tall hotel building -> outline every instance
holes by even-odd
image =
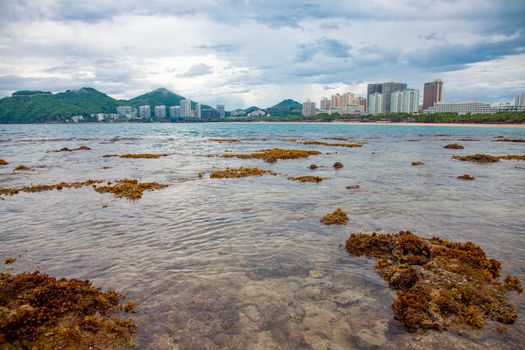
[[[378,111],[373,112],[369,109],[369,113],[375,114],[378,113],[389,113],[391,108],[391,96],[392,92],[407,89],[407,83],[386,82],[384,83],[368,84],[367,91],[367,96],[368,106],[371,106],[370,100],[372,94],[377,93],[382,95],[381,100],[381,105],[380,112]]]
[[[442,101],[443,81],[439,79],[437,79],[432,82],[425,83],[424,86],[423,104],[422,108],[423,110],[427,109],[432,106],[436,103]]]

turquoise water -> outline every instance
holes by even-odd
[[[167,189],[145,193],[142,199],[134,202],[95,192],[88,188],[17,195],[0,199],[0,258],[21,255],[12,267],[1,266],[1,271],[31,271],[36,269],[57,276],[91,279],[98,286],[118,289],[137,302],[137,349],[351,349],[355,348],[418,349],[490,348],[515,349],[525,343],[525,304],[521,295],[509,297],[521,315],[504,336],[497,333],[495,323],[489,321],[481,331],[462,334],[453,331],[421,335],[406,333],[392,318],[391,305],[395,295],[373,269],[374,261],[348,256],[343,247],[350,232],[410,230],[427,238],[434,235],[457,241],[473,241],[503,264],[504,271],[525,279],[525,162],[506,161],[490,164],[477,164],[449,159],[452,154],[488,153],[493,155],[525,154],[525,143],[493,142],[494,137],[525,138],[525,128],[377,125],[307,124],[243,124],[0,125],[0,157],[11,163],[0,168],[0,188],[91,179],[113,180],[129,177],[169,184]],[[260,160],[226,159],[206,156],[231,151],[239,153],[273,147],[320,150],[322,155],[268,164]],[[255,166],[276,171],[279,176],[218,180],[196,175],[229,166]],[[348,137],[367,144],[361,148],[295,145],[288,139],[317,140],[330,137]],[[339,206],[351,217],[347,226],[324,226],[318,219]],[[171,153],[168,157],[157,159],[102,158],[105,153]],[[329,178],[319,184],[289,182],[286,176],[317,175]],[[63,147],[74,148],[86,144],[92,151],[49,153]],[[208,138],[237,138],[243,142],[230,144],[211,143]],[[33,167],[33,172],[13,173],[13,168],[21,164]],[[455,142],[465,146],[464,150],[443,149],[444,145]],[[456,177],[467,172],[475,177],[474,181],[460,181]],[[330,166],[337,160],[346,166],[336,171]],[[410,166],[413,159],[425,162],[425,166]],[[306,169],[312,162],[322,167],[314,171]],[[357,190],[344,189],[349,184],[360,184]],[[458,141],[467,137],[478,141]]]

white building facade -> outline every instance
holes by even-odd
[[[383,105],[383,95],[380,93],[376,92],[369,95],[368,108],[368,112],[371,114],[384,114]]]
[[[302,115],[305,116],[309,117],[317,115],[316,114],[316,106],[315,104],[316,103],[309,100],[307,101],[302,103]]]
[[[151,117],[151,109],[149,105],[142,105],[144,106],[139,106],[138,111],[139,118],[143,118],[142,119]]]
[[[425,113],[446,113],[469,114],[492,114],[497,112],[497,109],[492,107],[488,104],[477,101],[468,101],[464,102],[453,103],[437,102],[431,107],[423,111]]]
[[[413,113],[418,112],[419,108],[419,90],[415,89],[407,89],[405,90],[395,91],[391,93],[390,113]]]

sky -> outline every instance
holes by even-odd
[[[196,1],[138,0],[134,1],[112,0],[69,1],[61,0],[0,0],[0,96],[8,96],[14,91],[28,89],[56,92],[90,86],[113,97],[127,99],[163,86],[193,100],[211,105],[222,103],[230,110],[252,106],[268,107],[286,98],[319,101],[321,97],[337,93],[351,92],[365,97],[367,83],[390,81],[406,82],[412,88],[420,89],[421,99],[424,83],[440,77],[444,83],[444,100],[450,102],[474,99],[489,103],[512,102],[515,95],[525,90],[525,0],[398,0],[333,1],[257,0],[204,0]]]

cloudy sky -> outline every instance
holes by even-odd
[[[139,0],[135,1],[113,0],[68,1],[64,0],[0,0],[0,96],[8,96],[14,91],[24,89],[59,91],[91,86],[117,98],[130,98],[159,87],[164,87],[195,100],[208,104],[225,103],[229,109],[254,105],[267,107],[285,98],[318,100],[333,93],[351,91],[362,96],[366,96],[366,84],[370,82],[401,81],[421,90],[424,82],[443,78],[446,101],[474,99],[492,103],[511,100],[520,91],[525,90],[525,0],[399,0],[332,1],[258,0],[205,0],[193,1]]]

